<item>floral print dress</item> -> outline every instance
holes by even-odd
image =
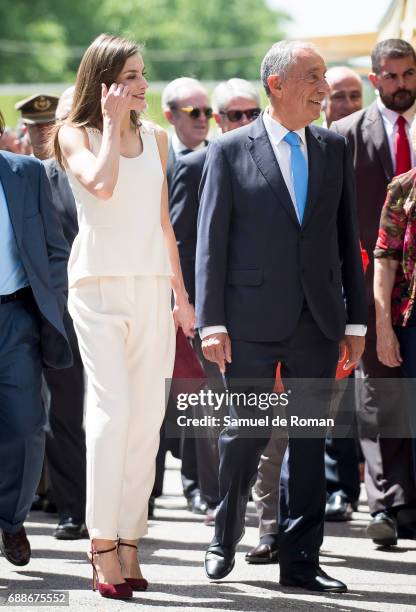
[[[388,187],[387,197],[382,210],[379,232],[374,254],[374,258],[386,258],[399,261],[392,293],[391,310],[393,325],[405,327],[411,316],[414,307],[416,295],[416,167],[408,172],[395,178]]]

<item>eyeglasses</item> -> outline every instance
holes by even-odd
[[[242,110],[238,110],[220,111],[220,115],[221,114],[227,117],[230,122],[236,122],[241,121],[244,115],[248,121],[252,121],[259,116],[261,112],[261,108],[251,108],[253,109]]]
[[[212,108],[209,107],[205,108],[201,108],[189,106],[185,107],[181,107],[177,110],[180,110],[188,114],[189,117],[193,119],[199,119],[201,115],[201,113],[205,114],[206,119],[211,119],[213,113]],[[177,107],[172,107],[175,108]]]

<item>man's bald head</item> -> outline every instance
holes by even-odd
[[[323,108],[328,126],[334,121],[345,117],[362,108],[362,82],[361,78],[355,71],[348,67],[344,66],[338,66],[329,69],[326,73],[326,79],[330,89],[330,95],[324,100]]]

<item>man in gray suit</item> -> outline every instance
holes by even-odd
[[[401,378],[401,368],[388,368],[378,361],[376,351],[375,313],[373,291],[373,252],[377,239],[381,210],[386,196],[387,186],[394,176],[410,169],[416,161],[408,140],[409,128],[415,114],[416,86],[416,58],[414,48],[404,40],[388,39],[377,44],[372,53],[372,73],[368,76],[378,95],[376,101],[368,107],[332,124],[331,129],[347,138],[352,150],[357,183],[358,209],[360,239],[370,258],[370,262],[366,275],[366,281],[369,304],[369,322],[366,347],[358,373],[360,383],[358,389],[358,418],[363,438],[361,444],[366,463],[365,481],[372,520],[368,527],[368,535],[379,545],[394,545],[398,541],[400,517],[406,517],[406,522],[416,525],[416,493],[412,468],[410,439],[386,436],[386,425],[392,419],[398,422],[405,417],[404,399],[399,385],[377,385],[377,379]]]
[[[44,432],[45,416],[41,398],[41,380],[42,368],[64,368],[71,365],[72,357],[63,322],[66,306],[68,246],[64,238],[60,223],[52,204],[49,185],[42,163],[35,159],[0,151],[0,330],[0,481],[0,526],[2,530],[1,548],[7,559],[15,565],[26,565],[30,559],[30,547],[23,524],[29,510],[41,473],[45,441]],[[0,113],[0,134],[4,124]]]

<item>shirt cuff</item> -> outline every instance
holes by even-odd
[[[359,336],[365,336],[367,331],[367,326],[360,324],[347,324],[346,326],[345,333],[346,335]]]
[[[367,331],[367,326],[359,324],[350,324],[346,326],[345,333],[346,335],[365,336]],[[210,326],[204,327],[199,330],[200,338],[203,339],[209,335],[216,333],[227,333],[227,327],[220,325],[218,326]]]
[[[199,331],[200,337],[202,341],[206,336],[216,333],[227,333],[227,330],[225,326],[221,325],[216,325],[218,326],[209,326],[201,328]]]

